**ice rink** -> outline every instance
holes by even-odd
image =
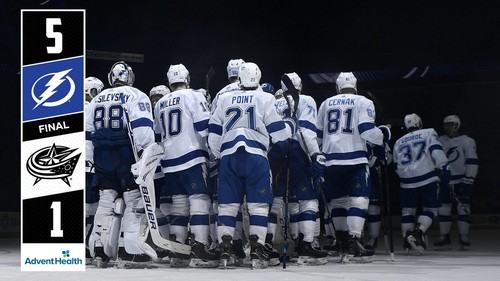
[[[170,280],[217,280],[238,281],[251,280],[266,281],[291,280],[295,281],[304,280],[340,280],[344,281],[355,280],[382,280],[387,281],[398,280],[447,280],[451,281],[474,280],[478,281],[495,280],[500,280],[500,229],[471,229],[472,248],[468,251],[458,251],[457,237],[452,235],[452,250],[443,252],[433,251],[432,243],[438,238],[434,228],[428,232],[428,236],[430,245],[425,255],[408,254],[402,250],[402,241],[397,230],[394,230],[395,239],[394,243],[395,249],[394,262],[385,251],[384,241],[380,241],[372,263],[366,264],[340,264],[337,257],[331,257],[329,263],[323,266],[299,266],[289,263],[286,269],[281,266],[258,269],[241,268],[233,269],[172,269],[166,264],[154,269],[135,269],[113,268],[100,269],[93,266],[87,266],[86,272],[24,272],[20,270],[20,245],[19,239],[10,238],[6,239],[0,239],[0,280],[32,280],[41,281],[64,280],[68,281],[87,280],[125,281]]]

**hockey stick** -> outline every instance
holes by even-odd
[[[389,221],[391,218],[388,213],[387,213],[385,204],[386,200],[385,199],[386,195],[384,193],[382,178],[383,177],[380,165],[375,168],[376,169],[378,177],[379,189],[379,197],[380,195],[379,203],[381,210],[381,216],[383,221],[384,233],[384,238],[386,253],[390,253],[388,237],[389,237],[389,232],[391,231],[389,228]]]
[[[156,201],[154,187],[153,185],[139,186],[139,188],[144,205],[145,212],[146,214],[151,237],[155,245],[170,251],[186,255],[190,255],[191,251],[191,246],[183,244],[165,239],[161,235],[158,228],[158,221],[155,212]],[[139,158],[137,148],[135,144],[133,133],[127,107],[126,106],[123,92],[120,96],[121,104],[123,109],[128,129],[128,135],[130,139],[135,159],[139,162]],[[153,174],[157,165],[153,165],[154,169],[152,170]]]
[[[207,95],[210,95],[210,84],[211,80],[214,76],[215,75],[215,71],[213,67],[211,66],[209,70],[206,75],[206,89]]]
[[[463,209],[463,210],[467,216],[470,216],[470,214],[466,208],[458,198],[458,197],[455,192],[453,183],[448,185],[448,186],[450,194],[451,199],[455,201],[459,207]]]
[[[392,229],[392,219],[390,207],[390,189],[389,185],[388,176],[387,165],[382,165],[384,166],[383,172],[384,176],[384,187],[386,191],[385,195],[385,205],[384,203],[386,213],[387,215],[387,221],[389,233],[389,239],[390,259],[392,261],[394,261],[394,245]],[[387,151],[386,154],[386,164],[388,163],[387,155]]]

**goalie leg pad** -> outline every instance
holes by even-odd
[[[142,200],[140,191],[136,189],[135,190],[127,191],[123,193],[124,200],[126,205],[121,227],[124,234],[124,238],[123,241],[126,252],[130,254],[146,254],[152,258],[157,260],[157,256],[155,250],[150,245],[145,242],[148,235],[148,228],[146,216],[144,209],[144,205]]]
[[[120,234],[121,215],[119,207],[120,206],[121,198],[117,198],[118,194],[115,190],[109,189],[104,189],[100,194],[99,204],[95,214],[94,225],[94,229],[92,237],[100,234],[100,243],[102,246],[105,254],[112,260],[117,258],[118,248],[118,242]],[[94,246],[101,246],[92,238],[89,242],[89,249],[92,256],[95,257],[95,251]],[[118,213],[114,210],[116,209],[115,201],[118,202]]]

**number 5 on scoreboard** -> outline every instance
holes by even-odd
[[[61,19],[59,18],[47,18],[46,21],[46,37],[48,38],[52,38],[56,41],[55,42],[54,46],[48,46],[47,49],[47,53],[52,54],[59,54],[62,52],[63,48],[63,37],[62,33],[58,32],[54,32],[54,26],[57,25],[61,25]]]
[[[51,237],[63,237],[63,231],[61,228],[61,202],[59,201],[53,201],[51,205],[51,209],[53,209],[53,228],[51,231]]]

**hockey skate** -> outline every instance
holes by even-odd
[[[269,233],[266,236],[266,244],[264,245],[266,248],[270,253],[269,265],[272,266],[276,266],[280,264],[280,254],[278,250],[273,247],[273,234]]]
[[[406,241],[410,244],[412,248],[422,255],[425,252],[426,248],[425,240],[423,232],[420,228],[417,228],[406,237]]]
[[[449,234],[445,234],[447,235],[441,235],[439,241],[438,241],[433,244],[434,246],[434,250],[437,251],[444,251],[451,250],[451,243]]]
[[[348,242],[348,248],[346,254],[341,257],[341,263],[348,263],[353,262],[364,263],[368,263],[372,262],[372,257],[374,253],[372,250],[365,249],[359,237],[350,234]]]
[[[189,255],[173,252],[171,251],[169,254],[169,259],[170,267],[173,268],[179,268],[188,267],[189,265],[191,256]],[[176,237],[173,233],[169,236],[169,240],[174,241],[176,241]]]
[[[303,266],[310,266],[325,265],[328,261],[327,259],[328,253],[320,250],[320,249],[312,246],[314,245],[310,242],[302,241],[303,234],[300,234],[298,250],[298,257],[297,264]]]
[[[233,264],[232,262],[231,264],[232,254],[232,250],[233,246],[231,242],[232,241],[232,237],[228,235],[223,235],[222,238],[222,243],[219,244],[220,258],[219,268],[228,268],[228,266]]]
[[[255,235],[250,235],[249,238],[251,245],[251,250],[250,255],[252,263],[252,268],[256,268],[260,269],[267,268],[269,264],[270,252],[262,244],[258,243],[258,237]]]
[[[191,259],[188,267],[197,268],[217,268],[219,265],[219,255],[216,251],[208,249],[208,247],[202,243],[195,240],[192,241]]]
[[[327,236],[326,239],[325,245],[323,246],[323,250],[327,252],[329,256],[334,256],[339,254],[338,245],[336,238],[332,236]]]
[[[459,239],[460,250],[464,251],[468,251],[470,249],[471,245],[470,241],[466,238],[465,239],[462,235]]]
[[[92,265],[94,265],[99,268],[103,268],[112,267],[116,265],[116,262],[111,260],[104,252],[103,247],[96,247],[95,250],[95,256],[93,260],[92,261]]]
[[[145,254],[130,254],[126,252],[125,248],[121,247],[119,248],[118,257],[118,267],[121,268],[154,268],[156,267],[152,265],[152,261],[151,257]]]

